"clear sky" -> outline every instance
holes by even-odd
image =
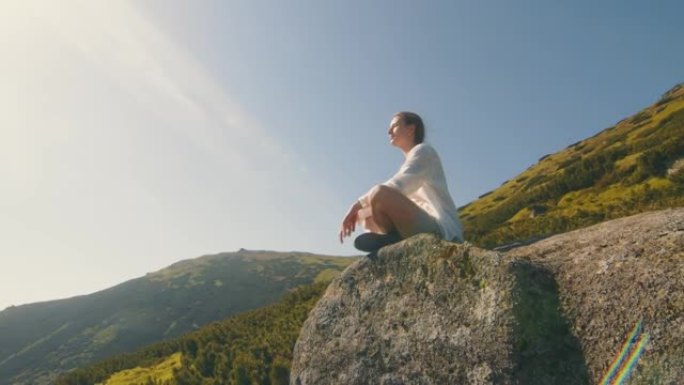
[[[216,0],[50,1],[19,0],[0,4],[0,307],[90,293],[161,268],[179,260],[243,248],[355,255],[351,242],[340,245],[336,237],[342,216],[357,197],[394,174],[404,158],[398,149],[389,146],[385,130],[393,113],[400,110],[418,111],[427,123],[427,139],[441,155],[453,199],[460,207],[518,174],[544,156],[592,135],[657,100],[661,94],[684,79],[683,23],[684,5],[681,1],[332,1],[220,1]]]

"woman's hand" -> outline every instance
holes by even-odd
[[[351,233],[355,231],[355,228],[358,217],[358,212],[362,207],[360,202],[356,201],[351,207],[343,219],[339,235],[340,242],[343,243],[343,238],[351,235]]]

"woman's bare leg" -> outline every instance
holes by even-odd
[[[416,234],[426,232],[440,234],[440,230],[433,218],[407,197],[397,190],[387,186],[379,185],[373,189],[370,198],[373,219],[377,226],[386,233],[396,230],[404,239]]]

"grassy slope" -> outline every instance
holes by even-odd
[[[47,384],[59,373],[120,352],[129,351],[165,338],[173,338],[213,321],[219,320],[234,314],[263,306],[278,299],[284,292],[329,276],[352,262],[350,258],[321,256],[305,253],[280,253],[242,250],[236,253],[222,253],[179,262],[169,267],[100,292],[85,296],[8,308],[0,313],[0,384],[16,383]]]
[[[576,143],[559,152],[542,157],[539,162],[499,187],[460,209],[460,213],[469,241],[488,247],[551,235],[606,220],[654,209],[684,205],[683,174],[682,167],[676,173],[673,167],[677,160],[684,158],[684,86],[678,85],[663,96],[657,103],[585,140]]]

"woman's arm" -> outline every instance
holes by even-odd
[[[341,227],[339,235],[340,242],[343,243],[343,238],[349,236],[354,232],[358,216],[358,212],[362,207],[361,203],[357,200],[350,208],[344,218]]]
[[[421,146],[402,166],[398,172],[390,179],[382,184],[400,191],[405,195],[409,195],[417,190],[431,177],[437,157],[435,151],[430,146]]]

